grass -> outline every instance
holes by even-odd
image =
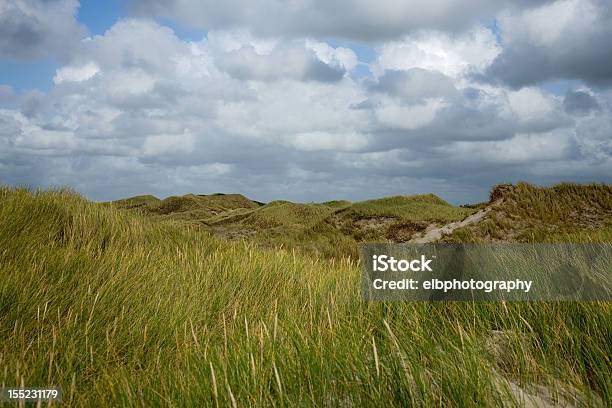
[[[220,197],[210,196],[203,202],[200,196],[189,195],[169,198],[149,206],[149,214],[185,221],[196,221],[207,230],[225,239],[246,239],[267,248],[280,248],[291,249],[328,258],[349,256],[358,259],[358,243],[371,241],[402,242],[409,240],[415,232],[421,231],[431,224],[439,225],[461,219],[475,211],[474,209],[454,207],[432,194],[424,195],[390,197],[354,203],[338,200],[321,203],[294,203],[287,201],[273,201],[263,206],[238,195],[239,199],[231,199],[230,195]],[[132,202],[140,197],[115,202],[118,207],[131,209],[138,208]],[[210,198],[216,199],[214,206]]]
[[[69,191],[33,192],[21,189],[0,188],[0,381],[1,385],[62,386],[66,406],[386,406],[515,406],[510,384],[529,390],[529,384],[549,385],[556,393],[579,391],[584,405],[595,402],[612,403],[611,362],[612,349],[610,304],[605,302],[565,303],[366,303],[360,299],[360,265],[348,258],[323,259],[287,250],[266,250],[247,242],[222,242],[201,229],[169,218],[162,219],[90,202]]]
[[[503,185],[495,187],[491,194],[492,200],[503,198],[501,205],[493,210],[484,222],[457,230],[446,240],[451,241],[474,242],[489,241],[535,242],[611,242],[612,216],[612,186],[604,184],[580,184],[564,183],[550,187],[540,187],[521,182],[517,186]]]
[[[131,209],[136,209],[145,213],[157,215],[167,218],[171,218],[188,221],[200,220],[200,221],[212,218],[220,214],[239,209],[251,209],[259,207],[262,204],[251,200],[239,194],[223,194],[201,195],[188,194],[181,196],[172,196],[161,200],[151,195],[137,196],[121,200],[114,201],[112,204],[120,208]]]
[[[460,208],[451,206],[447,202],[432,194],[425,195],[405,196],[397,196],[365,201],[354,204],[349,210],[362,217],[373,216],[381,216],[392,217],[406,221],[425,221],[436,219],[447,222],[459,220],[472,213],[471,209]]]
[[[141,196],[136,196],[125,199],[115,201],[114,203],[119,206],[128,209],[138,209],[148,211],[159,206],[161,202],[160,198],[150,195],[139,195]]]

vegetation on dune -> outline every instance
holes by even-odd
[[[146,211],[150,211],[152,208],[156,208],[161,203],[160,199],[152,195],[141,195],[115,201],[114,203],[119,206],[123,208],[130,209],[138,209]]]
[[[266,250],[245,242],[222,242],[199,228],[171,218],[157,218],[87,201],[68,191],[33,192],[0,188],[0,377],[3,385],[61,386],[67,406],[483,406],[516,405],[517,392],[530,393],[534,383],[550,391],[549,398],[564,401],[580,398],[576,405],[611,404],[611,309],[607,302],[565,303],[365,303],[360,296],[360,267],[346,257],[327,260],[283,250]]]
[[[146,208],[145,213],[159,217],[192,222],[225,239],[246,239],[267,247],[280,247],[294,249],[324,257],[358,257],[358,243],[373,241],[406,242],[415,234],[431,225],[442,225],[447,222],[459,220],[472,213],[474,209],[454,207],[433,194],[390,197],[353,203],[342,200],[305,204],[279,200],[263,205],[239,195],[217,195],[199,196],[191,195],[171,197],[159,202],[147,201],[147,205],[134,205],[145,201],[138,197],[114,202],[119,208],[138,209]]]
[[[239,209],[252,209],[258,207],[263,204],[248,199],[242,195],[238,194],[218,194],[203,195],[188,194],[183,196],[172,196],[162,200],[150,195],[133,197],[126,199],[114,201],[113,204],[119,208],[132,209],[136,209],[149,214],[172,218],[179,220],[192,221],[201,221],[232,211]]]
[[[577,184],[565,183],[550,187],[538,187],[523,182],[516,185],[501,185],[494,188],[491,194],[491,201],[501,200],[500,204],[494,208],[483,222],[457,230],[444,240],[449,241],[465,241],[469,242],[492,241],[543,242],[580,242],[593,240],[600,241],[610,241],[612,233],[612,186],[604,184]]]
[[[408,209],[412,212],[420,206],[432,205],[439,205],[449,207],[451,206],[445,201],[433,194],[422,194],[424,195],[401,196],[394,196],[368,200],[357,203],[354,207],[357,210],[365,211],[366,213],[383,209],[394,215],[404,215]]]
[[[239,194],[231,194],[197,195],[189,194],[184,196],[177,196],[169,197],[163,200],[158,207],[153,208],[153,212],[160,214],[182,213],[195,211],[199,211],[198,216],[204,218],[229,210],[240,208],[256,208],[260,205]]]
[[[427,195],[397,196],[359,202],[336,213],[331,222],[336,226],[346,235],[351,236],[358,242],[376,241],[405,242],[410,240],[416,233],[424,230],[431,225],[440,226],[450,222],[460,220],[473,213],[474,209],[469,209],[451,206],[447,202],[432,194]]]
[[[356,203],[351,206],[344,209],[344,213],[363,218],[374,216],[381,217],[390,217],[398,220],[407,221],[428,221],[437,219],[441,221],[448,222],[461,219],[473,212],[469,209],[454,207],[438,197],[432,194],[426,195],[402,196],[397,196],[371,200]]]
[[[288,202],[272,202],[254,211],[250,216],[244,219],[244,223],[255,227],[259,229],[271,229],[281,227],[289,228],[296,227],[303,227],[316,222],[330,214],[333,211],[329,207],[304,204],[299,204]]]
[[[332,201],[328,201],[320,203],[320,205],[322,205],[334,208],[343,208],[351,205],[352,204],[350,201],[346,200],[330,200]]]
[[[323,257],[358,257],[358,244],[365,242],[406,242],[427,230],[460,220],[494,203],[490,211],[482,221],[456,229],[441,240],[445,242],[479,242],[502,241],[535,242],[581,242],[585,240],[609,241],[612,234],[612,187],[604,184],[581,185],[565,183],[550,187],[539,187],[520,182],[516,185],[499,185],[492,190],[490,202],[454,207],[433,194],[389,197],[352,203],[342,200],[307,204],[276,201],[263,205],[239,195],[169,197],[162,201],[150,196],[142,196],[117,202],[121,208],[147,208],[146,213],[163,218],[191,221],[214,234],[226,239],[249,240],[265,247],[280,247],[297,250]]]
[[[233,223],[229,220],[223,223],[225,228],[232,228],[236,231],[252,231],[246,236],[267,246],[281,246],[285,248],[293,248],[325,257],[340,257],[347,256],[358,257],[358,243],[372,241],[387,241],[398,242],[407,241],[414,232],[424,229],[431,223],[442,224],[449,221],[460,219],[474,211],[454,207],[433,195],[418,195],[416,196],[399,196],[353,203],[338,201],[316,204],[300,204],[276,201],[254,210],[248,217],[237,217],[239,222]]]

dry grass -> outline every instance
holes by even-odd
[[[358,259],[358,244],[362,242],[377,241],[405,242],[431,224],[440,225],[461,219],[475,211],[473,209],[454,207],[432,194],[409,196],[397,196],[354,203],[338,200],[321,203],[294,203],[286,201],[273,201],[263,206],[240,195],[223,195],[199,196],[191,195],[172,197],[160,201],[148,195],[114,202],[119,208],[136,209],[159,218],[186,221],[192,226],[199,226],[224,239],[252,241],[264,247],[292,249],[328,258],[349,256]]]
[[[456,231],[445,240],[450,241],[477,242],[486,241],[541,242],[581,242],[594,240],[598,242],[611,241],[612,219],[612,186],[603,184],[582,185],[565,183],[550,187],[539,187],[524,183],[520,183],[515,186],[503,185],[495,187],[491,194],[491,201],[503,198],[502,204],[492,210],[483,222]]]
[[[491,304],[365,303],[360,296],[360,266],[348,259],[325,260],[284,250],[265,250],[244,242],[221,242],[203,231],[170,219],[162,220],[93,203],[67,191],[38,192],[0,188],[0,381],[3,385],[62,386],[66,406],[396,406],[514,406],[510,388],[498,379],[500,375],[521,386],[530,383],[578,390],[588,399],[598,395],[609,405],[612,401],[610,373],[612,349],[610,304],[604,302]],[[521,340],[505,343],[503,362],[488,351],[491,335],[499,330]]]

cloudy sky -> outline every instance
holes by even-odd
[[[70,186],[92,199],[103,200],[148,193],[160,196],[189,193],[238,192],[262,201],[280,198],[305,201],[433,192],[454,203],[484,200],[492,184],[524,180],[535,183],[612,181],[612,2],[605,0],[223,0],[136,0],[130,1],[0,0],[0,183],[38,187]]]

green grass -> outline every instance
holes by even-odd
[[[577,389],[588,399],[599,398],[608,406],[612,401],[611,382],[612,322],[609,303],[393,303],[366,303],[360,299],[360,266],[348,258],[324,259],[284,250],[266,250],[245,242],[223,242],[184,222],[157,218],[89,202],[68,191],[35,192],[0,188],[0,381],[3,385],[62,386],[66,406],[386,406],[511,406],[515,404],[504,384],[509,380],[527,389],[529,384],[555,385],[555,390]]]
[[[218,194],[208,195],[199,195],[189,194],[181,196],[174,196],[168,197],[162,200],[150,195],[140,196],[133,197],[112,202],[113,205],[119,208],[130,209],[136,209],[145,213],[161,216],[165,218],[170,218],[187,221],[203,221],[227,212],[239,209],[253,209],[258,207],[262,204],[250,200],[239,194]]]
[[[321,220],[330,214],[332,210],[330,207],[305,204],[299,204],[288,202],[278,201],[274,201],[254,211],[251,216],[245,219],[245,224],[253,226],[260,229],[272,229],[280,227],[289,229],[307,227]]]
[[[141,195],[115,201],[114,203],[119,206],[123,208],[132,209],[138,209],[148,211],[159,206],[161,202],[160,198],[150,195]]]
[[[448,222],[459,220],[474,212],[470,209],[454,207],[438,197],[432,194],[426,195],[404,196],[397,196],[365,201],[357,203],[350,207],[350,211],[360,216],[384,216],[397,218],[406,221],[422,221],[435,219]]]
[[[256,208],[226,211],[203,221],[210,231],[224,238],[233,238],[246,239],[268,248],[281,247],[328,258],[349,256],[358,259],[358,244],[364,242],[406,242],[415,232],[423,230],[431,223],[440,225],[444,223],[461,219],[475,211],[471,209],[454,207],[432,194],[424,195],[391,197],[354,203],[340,200],[318,203],[301,204],[284,201],[274,201]]]

